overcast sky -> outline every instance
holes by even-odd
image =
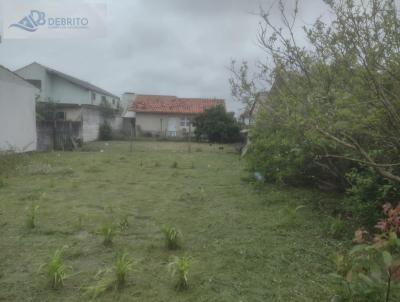
[[[0,64],[14,70],[35,61],[90,82],[118,95],[127,91],[145,94],[164,94],[182,97],[213,97],[226,99],[229,110],[236,111],[242,106],[234,102],[230,94],[230,87],[228,81],[230,74],[228,68],[232,59],[239,61],[246,60],[253,66],[258,59],[263,59],[264,54],[257,45],[257,30],[260,19],[254,13],[259,12],[259,6],[270,7],[272,0],[119,0],[108,2],[107,37],[100,39],[76,40],[3,40],[0,46]],[[326,7],[321,0],[301,0],[300,18],[304,23],[311,23],[319,16],[327,13]],[[286,0],[289,6],[295,0]]]

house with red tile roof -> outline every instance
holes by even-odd
[[[194,130],[191,124],[196,115],[203,113],[206,109],[215,106],[220,105],[225,108],[225,101],[221,99],[189,98],[180,98],[175,96],[157,95],[144,95],[132,94],[132,101],[126,116],[135,117],[135,127],[137,136],[155,136],[178,137],[183,137],[187,136],[190,130]]]

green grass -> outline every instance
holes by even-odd
[[[254,301],[328,301],[332,295],[328,281],[328,274],[334,270],[334,264],[330,259],[340,242],[329,238],[321,215],[313,205],[331,202],[333,198],[317,192],[298,189],[281,188],[272,185],[254,186],[245,181],[249,174],[244,170],[244,163],[230,146],[219,151],[218,145],[193,144],[192,149],[202,151],[188,153],[186,143],[158,142],[134,142],[134,153],[129,153],[129,142],[98,143],[86,145],[82,152],[69,152],[40,153],[24,156],[23,166],[8,174],[7,183],[0,192],[0,301],[90,301],[84,290],[96,284],[95,276],[102,268],[112,266],[117,251],[126,251],[131,259],[135,259],[134,272],[126,281],[123,289],[107,291],[97,297],[96,301],[205,301],[209,302]],[[42,278],[38,272],[40,265],[48,262],[49,252],[68,244],[63,254],[63,262],[74,274],[65,280],[63,288],[57,291],[49,289],[47,278]],[[191,255],[189,289],[178,293],[172,285],[168,267],[171,256]],[[171,251],[165,248],[164,236],[159,229],[164,224],[176,225],[185,234],[182,249]],[[106,248],[102,243],[103,237],[98,228],[111,222],[119,224],[122,218],[130,223],[112,239],[113,245]],[[39,222],[33,231],[26,228],[26,208],[40,198]],[[179,163],[175,169],[170,167],[174,162]]]

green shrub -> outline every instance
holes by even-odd
[[[103,236],[103,244],[106,246],[110,246],[113,244],[113,240],[116,235],[118,227],[114,224],[105,224],[101,229],[101,233]]]
[[[132,269],[132,262],[128,259],[128,255],[126,253],[122,253],[117,256],[114,265],[114,270],[116,281],[117,287],[120,288],[125,285],[127,277],[129,273]]]
[[[395,208],[389,204],[384,204],[384,217],[377,225],[379,232],[373,236],[373,241],[371,241],[368,232],[362,229],[356,231],[354,240],[357,244],[347,253],[344,254],[338,253],[335,258],[336,272],[331,275],[332,279],[332,283],[336,291],[336,295],[332,301],[358,302],[369,301],[367,302],[396,301],[400,301],[400,240],[397,235],[400,235],[400,204]]]
[[[242,138],[240,134],[240,126],[239,124],[231,113],[227,113],[224,106],[219,105],[207,109],[201,114],[196,117],[194,123],[196,127],[194,132],[197,139],[206,138],[211,142],[224,143],[230,143],[240,141]]]
[[[185,290],[189,287],[188,278],[190,265],[190,261],[189,257],[185,256],[181,256],[183,257],[174,257],[172,261],[168,264],[168,267],[172,277],[176,278],[175,289],[179,291]]]
[[[347,195],[342,204],[341,208],[344,213],[360,224],[369,229],[373,228],[376,222],[381,216],[381,208],[384,203],[397,201],[400,190],[398,185],[393,184],[379,176],[371,169],[353,169],[347,174],[347,178],[351,186],[347,191]]]
[[[161,229],[162,233],[164,234],[166,245],[167,248],[171,250],[175,250],[179,248],[180,246],[180,239],[181,235],[180,232],[176,227],[172,226],[163,225]]]
[[[348,226],[345,220],[342,219],[338,217],[328,217],[327,220],[328,227],[327,229],[327,233],[334,238],[338,239],[343,238],[346,234],[350,233],[348,231]]]
[[[101,126],[100,124],[99,131],[99,140],[106,141],[108,141],[112,140],[112,129],[110,125],[106,120]]]
[[[41,267],[45,266],[47,270],[47,276],[49,280],[51,287],[51,288],[56,289],[61,287],[64,285],[64,281],[66,277],[66,266],[63,264],[62,257],[65,246],[61,249],[56,250],[49,262]]]
[[[132,269],[133,264],[131,260],[128,259],[128,255],[125,253],[121,253],[123,254],[118,254],[116,258],[112,268],[108,268],[100,271],[95,275],[95,278],[98,279],[96,285],[91,286],[86,288],[86,292],[93,300],[106,291],[114,289],[114,290],[121,289],[126,283],[127,278],[129,273]]]
[[[178,162],[174,161],[171,166],[171,168],[175,169],[178,168]]]

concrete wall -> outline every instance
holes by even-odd
[[[0,151],[6,151],[12,149],[19,152],[36,150],[37,147],[35,97],[38,92],[38,90],[9,71],[0,66]]]
[[[82,87],[74,84],[56,75],[51,75],[51,82],[49,93],[49,97],[55,101],[60,103],[71,104],[91,104],[90,99],[89,90]]]
[[[93,141],[98,140],[99,136],[99,127],[104,121],[104,119],[100,111],[101,110],[90,108],[86,107],[82,108],[82,117],[83,125],[82,134],[83,142],[89,142]]]
[[[153,135],[167,136],[171,136],[169,124],[176,119],[176,126],[177,136],[182,136],[189,131],[189,127],[181,126],[181,118],[186,116],[188,118],[192,120],[194,119],[194,115],[176,114],[168,114],[146,113],[136,113],[136,129],[137,135],[141,136],[146,135],[150,133]],[[192,127],[192,131],[194,131],[194,127]]]
[[[49,74],[43,66],[37,63],[33,63],[16,71],[16,73],[25,79],[36,80],[40,80],[42,83],[41,96],[43,101],[47,101],[49,98],[58,103],[76,104],[87,105],[91,104],[94,105],[100,105],[103,97],[112,105],[116,108],[119,99],[94,91],[96,97],[92,102],[92,91],[86,88],[71,82],[55,74]]]
[[[42,66],[38,64],[34,63],[17,70],[15,73],[27,80],[40,80],[41,82],[41,86],[40,95],[42,99],[43,100],[47,100],[47,98],[51,96],[51,80],[50,76]]]

